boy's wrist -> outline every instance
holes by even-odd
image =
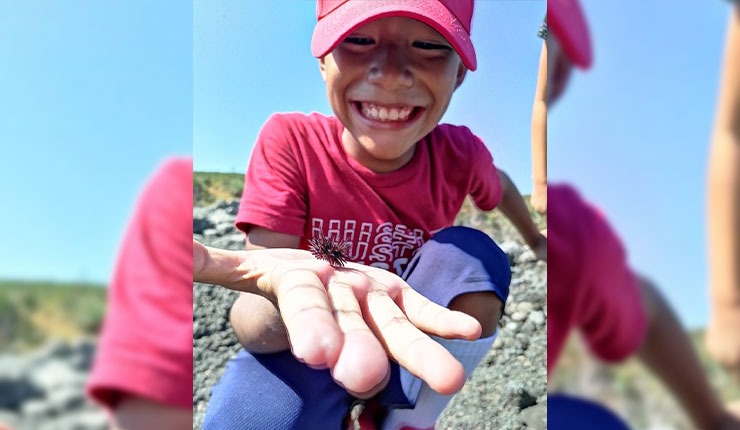
[[[711,301],[714,312],[721,313],[725,312],[740,313],[740,294],[728,294],[720,297],[716,296],[712,297]]]
[[[534,231],[529,231],[524,237],[525,241],[530,248],[534,248],[539,245],[542,240],[545,240],[545,238],[535,227]]]

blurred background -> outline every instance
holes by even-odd
[[[192,5],[179,2],[98,2],[83,0],[62,2],[32,1],[1,3],[0,10],[0,140],[3,150],[0,159],[0,305],[0,423],[31,429],[80,429],[105,428],[105,416],[84,399],[82,390],[105,308],[105,296],[120,241],[140,189],[164,157],[192,152]]]
[[[740,398],[740,386],[707,357],[703,340],[709,317],[706,228],[706,189],[707,165],[727,24],[733,2],[723,1],[700,2],[661,0],[647,2],[636,0],[613,2],[581,0],[592,37],[594,60],[592,68],[585,72],[575,69],[562,99],[548,111],[549,165],[549,183],[569,182],[588,200],[601,208],[627,248],[631,268],[653,281],[670,303],[689,332],[711,382],[726,401]],[[635,428],[656,429],[692,429],[684,413],[658,382],[633,360],[621,367],[606,367],[591,358],[578,338],[573,337],[550,383],[550,390],[579,393],[608,405]]]

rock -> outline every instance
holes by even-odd
[[[206,218],[193,218],[193,233],[198,234],[203,234],[204,231],[211,229],[215,226]]]
[[[493,348],[495,349],[499,349],[503,347],[504,343],[503,337],[501,336],[497,336],[496,340],[494,341]]]
[[[43,422],[36,428],[39,430],[105,430],[109,428],[108,424],[108,420],[105,413],[101,410],[96,410],[86,409],[88,410],[75,411]]]
[[[521,325],[519,332],[523,334],[528,335],[532,333],[536,330],[536,325],[532,322],[528,320]],[[526,346],[528,343],[528,338],[525,337],[522,341]]]
[[[531,249],[527,248],[515,259],[515,263],[519,264],[536,261],[536,257],[534,253]]]
[[[533,304],[531,302],[523,301],[516,305],[516,309],[518,312],[522,312],[526,314],[530,313],[531,312],[533,308]]]
[[[239,204],[239,200],[219,200],[207,208],[212,212],[216,212],[220,211],[234,218],[238,212]]]
[[[86,379],[85,375],[77,371],[69,364],[59,359],[51,358],[46,362],[38,366],[29,376],[31,382],[45,392],[49,392],[66,387],[72,387],[82,389]]]
[[[40,399],[34,399],[24,403],[21,408],[21,412],[24,420],[39,421],[46,419],[52,414],[53,408],[46,400]]]
[[[516,310],[518,311],[514,312],[511,316],[511,319],[514,321],[522,321],[526,319],[527,317],[527,313]]]
[[[217,227],[224,224],[228,225],[233,223],[236,218],[225,211],[220,210],[212,213],[208,216],[208,220],[215,226]]]
[[[523,409],[520,415],[528,430],[547,430],[547,402],[545,402]]]
[[[545,320],[544,313],[541,311],[534,311],[529,314],[528,320],[538,326],[544,324]]]
[[[50,408],[57,412],[61,412],[69,410],[78,409],[85,403],[84,391],[81,387],[67,386],[52,391],[47,394],[46,400]]]
[[[95,353],[95,346],[90,340],[80,340],[73,344],[73,351],[67,361],[71,367],[78,371],[85,371],[91,368]]]
[[[40,396],[42,392],[35,384],[28,380],[25,374],[18,372],[13,374],[6,368],[0,376],[0,409],[7,409],[16,411],[20,409],[21,405],[29,400]]]
[[[84,387],[95,347],[93,342],[85,339],[70,343],[58,341],[52,341],[33,353],[21,356],[0,356],[0,423],[9,424],[11,428],[41,430],[104,430],[108,428],[107,419],[105,412],[85,399]]]

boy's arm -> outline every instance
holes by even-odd
[[[506,173],[499,169],[497,169],[503,192],[502,198],[498,208],[511,220],[522,236],[524,240],[532,249],[538,258],[547,261],[547,239],[539,232],[521,195],[515,185],[511,180]]]
[[[647,324],[645,337],[637,356],[653,373],[657,375],[676,397],[685,409],[697,428],[712,430],[739,428],[740,421],[725,410],[709,384],[708,380],[687,335],[668,304],[650,282],[644,279],[637,279],[642,292]]]
[[[230,314],[231,325],[239,341],[247,351],[255,353],[272,353],[286,350],[290,347],[286,330],[277,307],[275,303],[262,296],[257,294],[241,292],[238,298],[232,306]],[[300,237],[276,232],[260,227],[252,227],[247,237],[247,250],[274,248],[298,248],[300,243]]]
[[[180,430],[191,427],[193,418],[192,410],[180,408],[156,402],[144,397],[130,395],[123,398],[120,403],[112,412],[110,430]]]
[[[710,292],[712,300],[712,314],[706,338],[708,350],[713,357],[740,377],[740,307],[740,6],[736,6],[731,13],[726,44],[724,65],[709,161],[708,196],[708,233],[710,257]]]
[[[547,45],[543,42],[540,61],[536,91],[532,114],[531,135],[533,179],[533,187],[534,187],[530,201],[534,209],[541,213],[545,213],[547,209],[547,99]]]
[[[221,285],[233,290],[260,294],[278,304],[289,335],[293,356],[311,366],[331,369],[332,378],[356,397],[368,398],[384,387],[389,377],[388,357],[392,358],[441,394],[451,394],[461,388],[465,380],[464,369],[449,352],[426,334],[445,338],[473,340],[481,335],[481,326],[473,317],[446,309],[426,299],[395,274],[382,269],[349,262],[341,271],[315,258],[307,251],[292,249],[267,249],[246,251],[230,251],[206,247],[193,240],[193,281]]]

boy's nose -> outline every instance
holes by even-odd
[[[368,72],[368,79],[370,83],[380,86],[384,89],[391,91],[402,89],[409,88],[413,85],[414,80],[406,54],[400,47],[394,46],[385,46],[376,50],[376,54],[374,57]]]

